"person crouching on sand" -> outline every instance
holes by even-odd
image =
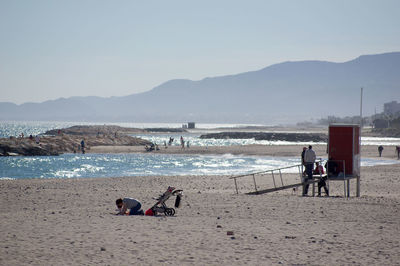
[[[141,204],[138,200],[131,198],[123,198],[125,199],[120,198],[116,200],[117,209],[118,208],[119,209],[119,213],[116,214],[119,215],[123,215],[127,214],[127,210],[129,209],[129,215],[144,215],[144,213],[142,209],[141,210],[142,205]]]

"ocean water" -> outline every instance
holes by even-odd
[[[299,164],[299,157],[270,157],[222,155],[216,156],[182,155],[144,154],[65,154],[60,156],[26,157],[0,157],[0,179],[41,178],[70,178],[103,177],[170,175],[237,175],[269,170]],[[191,145],[204,146],[223,146],[257,144],[269,145],[312,144],[308,143],[273,141],[257,141],[253,139],[199,139],[200,133],[171,134],[140,134],[135,136],[146,139],[161,145],[171,137],[175,139],[173,145],[180,145],[180,135]],[[100,123],[52,122],[11,122],[0,122],[0,137],[16,136],[23,132],[25,136],[40,134],[51,129],[67,127],[78,124],[82,125],[101,124]],[[392,138],[369,138],[362,138],[362,145],[400,145],[400,139]],[[112,123],[119,126],[140,128],[153,127],[168,127],[175,128],[181,126],[180,124],[150,124]],[[361,165],[374,165],[399,163],[394,160],[363,159]],[[221,127],[235,127],[244,125],[222,124],[200,124],[199,127],[210,129]],[[293,168],[285,171],[297,172],[297,168]]]
[[[176,155],[154,154],[66,154],[59,156],[12,157],[0,157],[0,179],[48,178],[74,178],[97,177],[145,176],[161,175],[163,176],[180,175],[237,175],[257,172],[300,164],[300,159],[296,157],[237,156],[231,155],[208,156],[196,155]],[[399,163],[399,161],[394,160],[362,159],[361,166],[368,166]],[[282,172],[298,173],[298,168],[291,168]]]
[[[242,156],[225,155],[219,156],[168,155],[160,154],[65,154],[60,156],[11,157],[0,157],[0,178],[6,179],[9,178],[47,178],[104,177],[135,176],[164,175],[221,175],[238,174],[261,171],[267,169],[296,164],[299,162],[299,158],[282,158]]]

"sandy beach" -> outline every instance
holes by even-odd
[[[0,0],[0,266],[267,266],[271,265],[304,266],[400,266],[400,0],[338,1],[326,0],[190,1]]]
[[[362,168],[361,185],[361,197],[343,198],[343,182],[331,182],[331,197],[301,197],[301,192],[289,190],[254,196],[235,193],[233,182],[226,176],[169,176],[71,179],[50,179],[0,180],[1,219],[0,232],[0,265],[214,265],[277,265],[400,265],[400,164]],[[127,196],[141,200],[145,210],[154,204],[153,198],[164,192],[169,185],[184,190],[183,202],[174,217],[115,216],[115,199]],[[192,147],[182,152],[178,146],[159,151],[174,153],[190,152],[218,154],[222,153],[285,156],[298,156],[302,146],[253,146],[208,147],[208,149]],[[90,152],[128,152],[117,147],[98,147]],[[362,147],[363,156],[377,158],[376,147]],[[384,158],[396,158],[389,146],[383,154]],[[314,147],[318,155],[323,155],[326,147],[322,145]],[[228,235],[227,231],[232,231],[234,235]],[[173,205],[173,200],[169,200],[169,205]]]

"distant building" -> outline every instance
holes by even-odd
[[[397,103],[397,101],[393,101],[384,104],[384,113],[388,115],[392,115],[397,113],[400,112],[400,103]]]
[[[388,128],[389,124],[390,123],[386,120],[382,119],[375,119],[373,122],[374,129],[375,128]]]
[[[182,124],[182,128],[185,129],[194,129],[195,127],[195,122],[189,122],[186,124]]]

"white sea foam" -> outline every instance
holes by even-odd
[[[66,171],[67,170],[57,171],[55,172],[54,175],[55,178],[70,178],[81,177],[81,175],[75,170],[77,169],[72,169],[74,170]],[[46,176],[41,176],[44,177]]]
[[[4,177],[0,177],[0,180],[16,180],[16,178]]]

